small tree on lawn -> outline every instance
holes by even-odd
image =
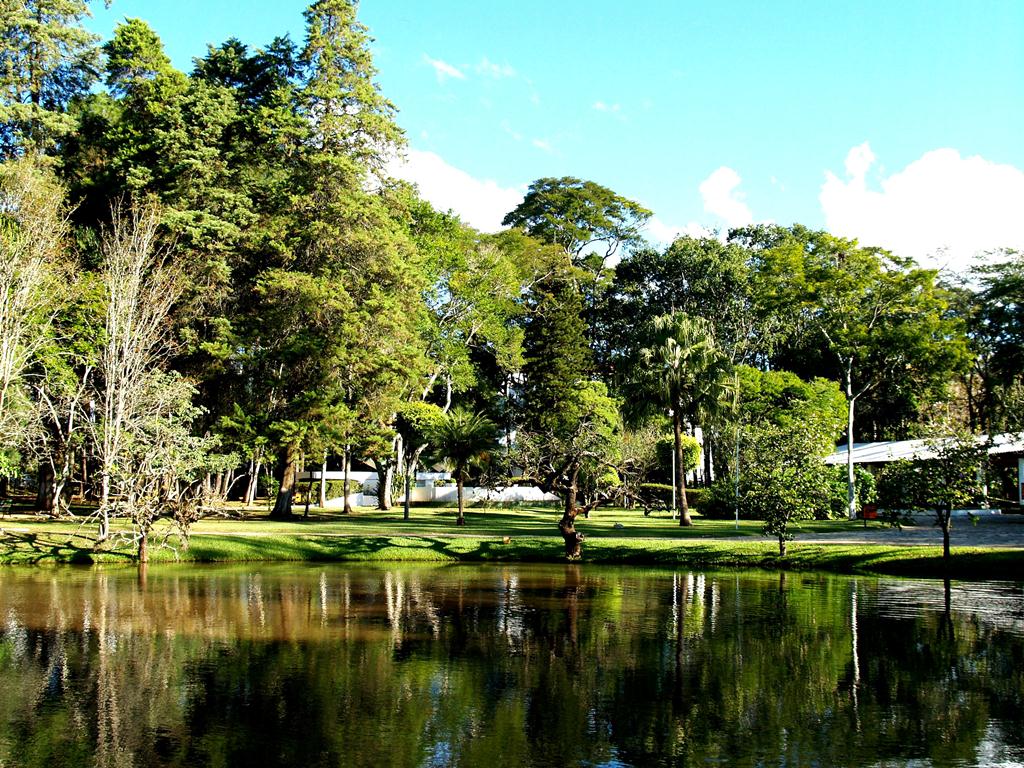
[[[950,536],[952,525],[952,510],[976,503],[985,497],[980,477],[985,464],[986,450],[984,443],[969,435],[957,435],[952,437],[931,439],[927,444],[934,458],[916,461],[902,460],[888,464],[879,480],[879,502],[892,510],[920,510],[934,514],[935,525],[941,528],[943,535],[943,558],[948,561],[950,554]]]
[[[396,417],[396,430],[402,442],[402,451],[405,492],[403,508],[403,519],[410,520],[410,502],[411,488],[422,453],[427,449],[432,435],[447,419],[448,415],[438,406],[421,401],[414,401],[405,404],[400,408]]]
[[[461,526],[465,525],[464,512],[464,484],[470,467],[479,462],[486,460],[498,446],[496,425],[480,413],[473,413],[461,408],[457,408],[437,420],[431,434],[435,455],[453,466],[457,485],[458,512],[457,525]]]
[[[560,419],[552,419],[535,431],[518,433],[515,460],[523,469],[523,476],[544,492],[558,495],[564,502],[563,514],[559,522],[559,530],[563,537],[567,559],[580,559],[583,535],[575,530],[575,520],[581,512],[585,515],[610,497],[607,483],[604,490],[596,487],[583,507],[577,506],[577,499],[585,476],[604,478],[608,469],[616,468],[621,454],[621,436],[622,426],[618,400],[609,396],[602,382],[582,381],[561,404]]]
[[[778,538],[780,558],[786,556],[787,542],[793,538],[788,528],[792,521],[812,518],[814,508],[820,504],[827,487],[824,480],[826,468],[820,457],[817,437],[806,431],[787,431],[774,427],[764,427],[748,437],[753,446],[750,454],[753,460],[747,469],[749,484],[741,503],[764,522],[763,533]]]

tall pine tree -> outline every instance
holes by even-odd
[[[67,108],[72,99],[87,92],[96,77],[98,55],[97,38],[84,29],[81,22],[89,15],[88,0],[3,0],[0,4],[0,154],[7,158],[25,153],[38,154],[52,150],[60,140],[75,129],[75,119],[68,114]]]

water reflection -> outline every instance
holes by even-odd
[[[1024,596],[1019,585],[967,585],[783,574],[654,572],[561,567],[151,569],[141,580],[132,572],[91,570],[0,572],[0,765],[174,766],[204,764],[395,766],[738,765],[986,765],[1024,762]]]

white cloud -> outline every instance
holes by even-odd
[[[956,149],[946,148],[930,151],[901,170],[879,179],[877,189],[869,188],[867,177],[877,159],[867,142],[851,149],[846,158],[846,182],[829,171],[821,188],[820,198],[827,229],[837,235],[857,238],[862,244],[883,247],[901,255],[913,257],[923,264],[960,271],[966,269],[975,253],[1004,247],[1024,248],[1024,172],[1014,166],[994,163],[979,156],[962,157]]]
[[[452,78],[461,80],[465,80],[465,74],[460,70],[454,66],[442,60],[432,58],[424,53],[423,59],[427,63],[434,69],[438,82],[442,82],[448,78]]]
[[[476,67],[476,73],[496,79],[509,78],[513,78],[517,76],[517,71],[510,65],[506,63],[500,65],[492,62],[485,56]]]
[[[647,239],[658,245],[667,246],[680,236],[688,236],[698,238],[715,236],[715,233],[696,222],[691,222],[683,226],[671,225],[656,216],[652,216],[648,221],[644,229]]]
[[[530,142],[534,147],[548,153],[553,153],[553,148],[549,141],[542,139],[534,139]]]
[[[618,103],[612,104],[608,104],[598,99],[592,106],[593,109],[597,111],[609,113],[618,113],[622,107]]]
[[[480,180],[463,171],[448,164],[437,154],[425,151],[409,150],[405,159],[392,159],[387,169],[391,176],[415,183],[419,188],[422,196],[436,208],[443,211],[452,210],[466,223],[484,232],[494,232],[500,230],[503,217],[522,201],[526,187],[512,188],[502,187],[492,180]]]
[[[736,171],[726,166],[722,166],[710,174],[698,187],[703,200],[704,210],[722,219],[728,228],[745,226],[753,223],[753,217],[750,209],[743,200],[743,196],[738,190],[742,179]]]
[[[848,153],[845,162],[845,167],[848,175],[862,181],[870,168],[874,163],[876,158],[867,141],[862,144],[854,147]]]

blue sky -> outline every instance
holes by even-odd
[[[848,235],[942,266],[960,268],[975,251],[1002,246],[1024,248],[1024,4],[1018,0],[945,0],[839,3],[788,0],[582,1],[362,0],[359,17],[371,30],[381,89],[400,108],[399,121],[410,139],[409,163],[394,172],[419,182],[427,198],[483,228],[492,228],[532,179],[570,174],[593,180],[646,204],[657,215],[650,232],[652,239],[755,221],[800,222]],[[175,64],[186,70],[207,45],[235,36],[256,47],[283,33],[303,39],[302,0],[116,0],[108,11],[97,3],[92,28],[105,37],[124,16],[144,17],[160,34]]]

